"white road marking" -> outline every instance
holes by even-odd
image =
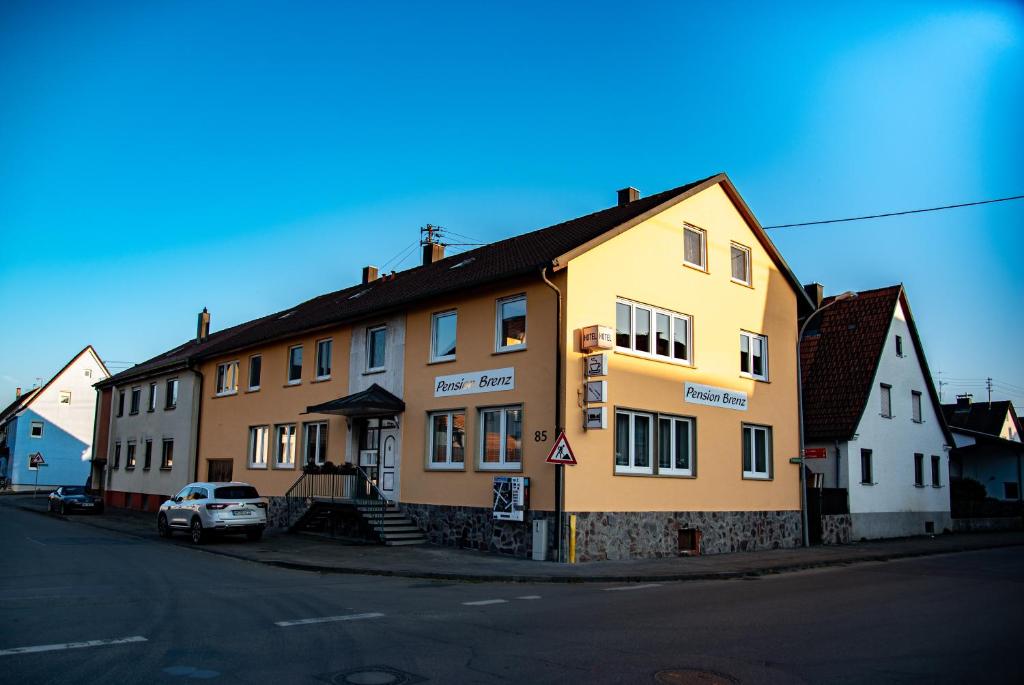
[[[23,654],[65,650],[82,648],[145,642],[148,640],[141,636],[132,636],[130,637],[102,640],[95,640],[24,647],[0,650],[0,656],[9,656]]]
[[[461,604],[468,606],[481,606],[499,604],[508,602],[508,600],[502,599],[491,599],[489,600],[484,600],[468,602],[464,602]]]
[[[333,622],[359,620],[376,618],[385,616],[381,613],[364,613],[362,614],[357,614],[323,617],[274,622],[276,626],[283,627],[287,627],[314,624]]]
[[[537,595],[528,595],[524,596],[520,596],[515,599],[524,600],[537,600],[541,599],[541,596]]]
[[[603,588],[604,591],[628,591],[646,589],[660,587],[660,584],[646,584],[642,585],[638,585],[622,586],[606,588]]]

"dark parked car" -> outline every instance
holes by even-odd
[[[49,511],[65,514],[75,511],[82,511],[98,513],[103,513],[103,500],[88,494],[83,486],[61,486],[49,495],[48,504]]]

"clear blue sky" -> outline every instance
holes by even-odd
[[[218,329],[355,282],[364,263],[382,264],[418,238],[418,227],[428,222],[488,242],[608,206],[617,188],[632,184],[648,194],[726,170],[764,225],[937,205],[1024,193],[1024,7],[1014,2],[857,3],[857,9],[793,4],[788,11],[748,3],[703,8],[674,3],[393,3],[7,2],[0,4],[0,295],[5,306],[0,338],[0,401],[52,374],[87,342],[108,360],[141,361],[194,335],[196,312],[207,305]],[[905,282],[933,370],[958,380],[991,377],[1018,388],[1012,398],[1024,407],[1024,277],[1021,266],[1024,202],[895,219],[770,232],[800,279],[823,281],[829,293]]]

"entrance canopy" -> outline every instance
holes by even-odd
[[[306,413],[332,414],[350,417],[391,417],[404,412],[405,406],[404,401],[375,383],[365,390],[343,397],[320,404],[307,407]]]

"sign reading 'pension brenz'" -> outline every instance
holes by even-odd
[[[515,368],[506,368],[475,372],[471,372],[435,377],[434,397],[442,397],[501,391],[514,389],[515,377]]]
[[[684,398],[686,402],[743,411],[747,411],[747,396],[745,392],[701,384],[686,382],[685,387]]]

